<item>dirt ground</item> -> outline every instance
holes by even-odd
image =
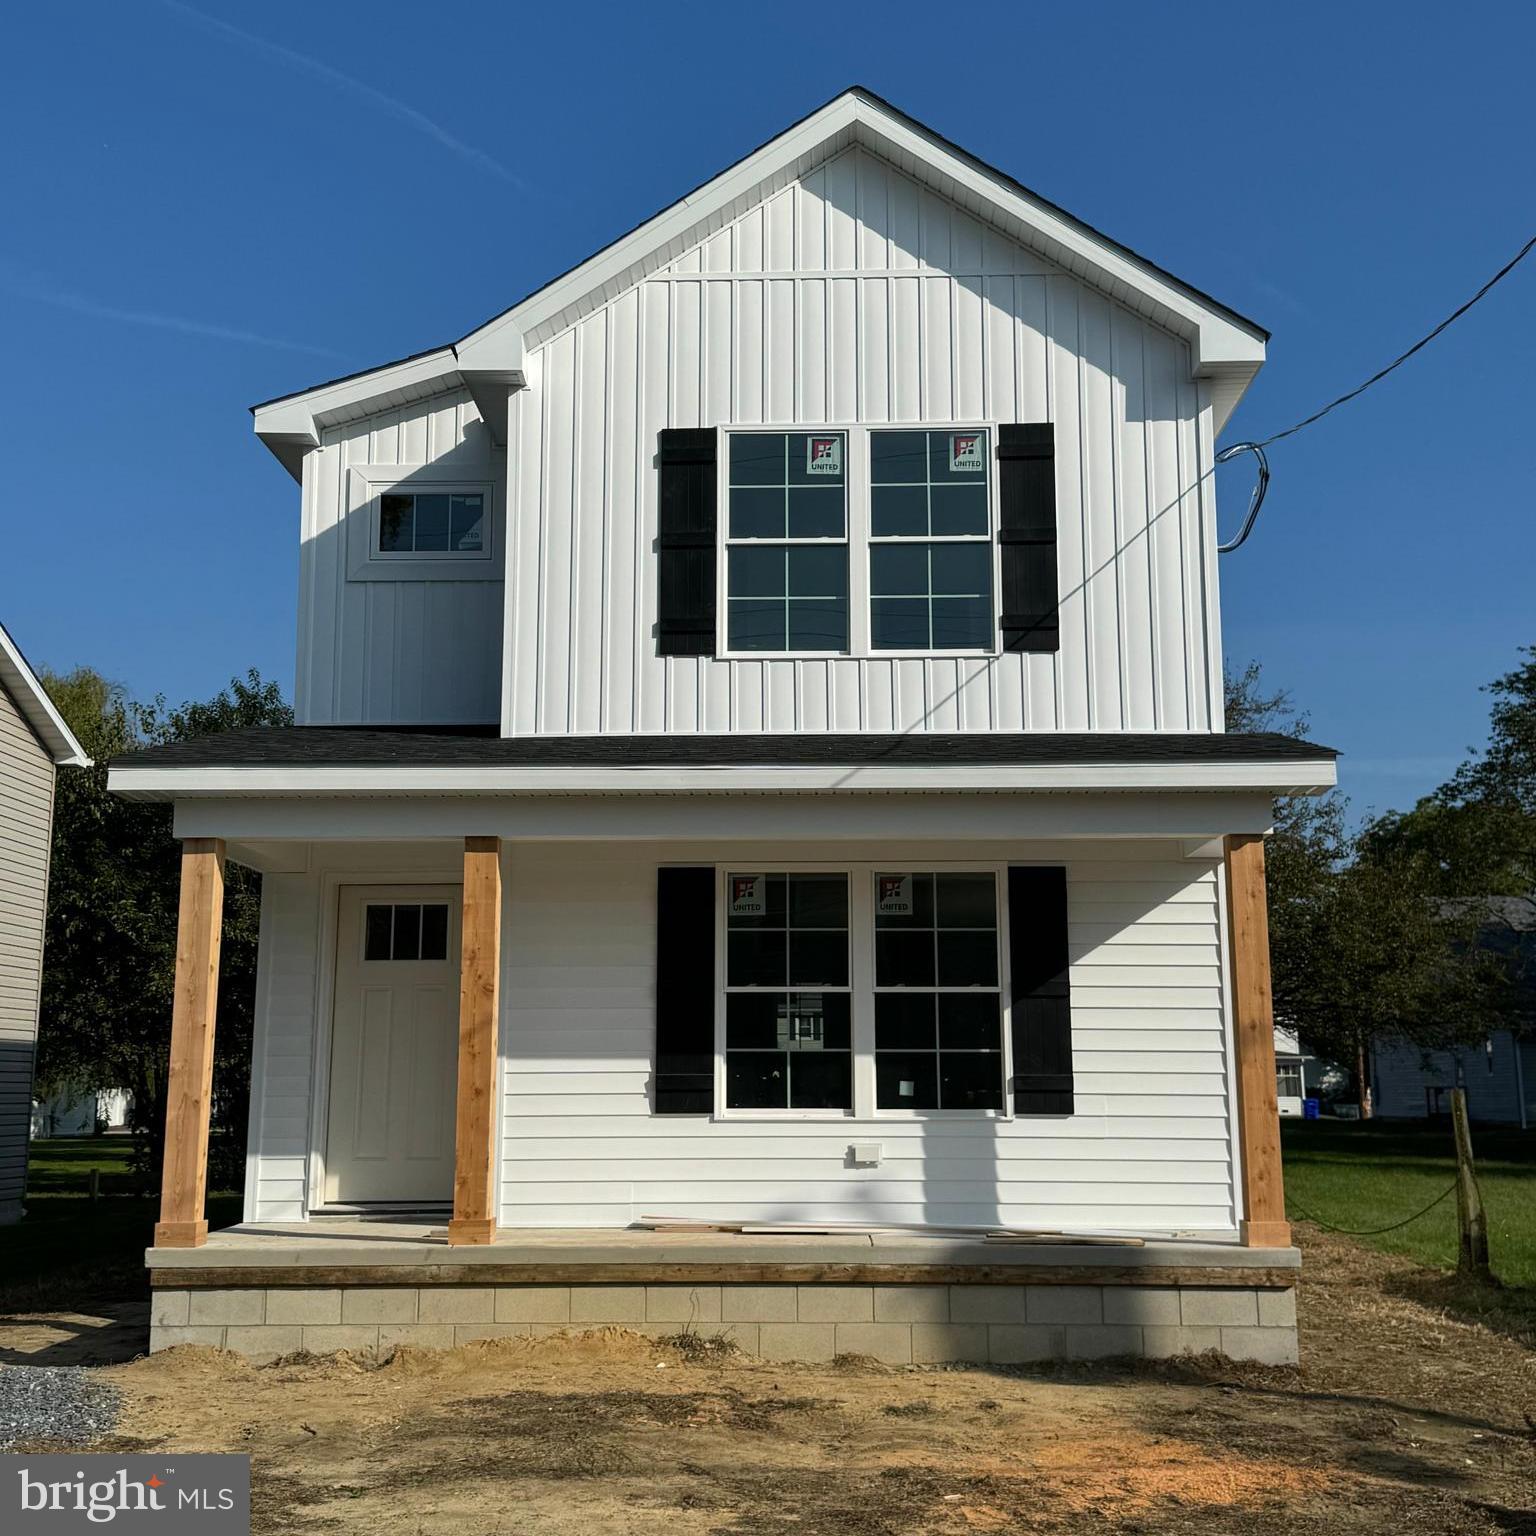
[[[108,1448],[248,1451],[253,1457],[254,1531],[368,1533],[372,1536],[631,1536],[665,1529],[676,1536],[953,1536],[968,1532],[1271,1533],[1536,1533],[1536,1356],[1525,1342],[1435,1305],[1435,1278],[1407,1263],[1318,1238],[1306,1245],[1301,1369],[1238,1367],[1211,1360],[1160,1367],[894,1369],[852,1359],[821,1367],[760,1364],[655,1344],[615,1329],[575,1339],[500,1340],[441,1354],[405,1351],[383,1365],[348,1358],[298,1359],[258,1368],[209,1350],[183,1349],[103,1369],[124,1395],[120,1433]],[[0,1350],[10,1359],[20,1335],[0,1327]]]

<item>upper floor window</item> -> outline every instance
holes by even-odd
[[[849,648],[847,433],[832,431],[775,433],[732,433],[729,437],[727,512],[726,632],[730,651],[781,652],[846,652]]]
[[[379,497],[378,553],[382,555],[465,555],[480,556],[486,545],[484,495],[480,493],[390,491]]]
[[[871,647],[875,650],[988,650],[995,644],[992,604],[993,570],[989,475],[989,434],[983,429],[871,431],[870,435],[870,599]]]

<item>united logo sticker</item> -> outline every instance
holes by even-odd
[[[730,879],[730,915],[734,917],[761,916],[766,911],[765,892],[765,877],[761,875],[733,875]]]
[[[913,879],[911,875],[882,875],[878,876],[877,895],[877,914],[884,916],[908,916],[913,914]]]
[[[843,471],[842,437],[838,435],[809,435],[807,441],[807,461],[806,472],[808,476],[840,477]]]
[[[978,433],[956,433],[950,435],[950,472],[984,472],[985,466],[982,435]]]

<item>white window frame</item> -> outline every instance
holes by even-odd
[[[836,425],[797,424],[788,426],[734,424],[717,429],[717,631],[717,656],[740,660],[840,658],[854,654],[855,631],[853,497],[854,438],[849,428]],[[768,547],[842,548],[847,566],[848,644],[847,650],[729,650],[729,562],[732,548]],[[844,440],[844,533],[842,539],[791,537],[733,538],[730,532],[730,437],[793,434],[840,434]]]
[[[996,424],[988,423],[918,423],[871,424],[865,429],[866,493],[865,558],[866,610],[870,656],[885,658],[996,656],[1001,650],[999,605],[1000,561]],[[978,648],[875,648],[873,641],[873,557],[876,546],[929,546],[940,543],[989,545],[988,567],[991,584],[989,610],[993,641],[990,646]],[[872,437],[883,432],[920,432],[929,433],[985,432],[987,443],[985,475],[987,498],[987,526],[983,533],[951,536],[921,535],[874,535],[873,526]],[[931,594],[930,598],[930,635],[932,627]]]
[[[1001,558],[998,537],[1000,494],[996,452],[1000,422],[993,418],[978,418],[965,421],[732,423],[717,426],[717,616],[716,659],[730,661],[857,659],[908,660],[939,659],[993,659],[1003,654],[1000,621]],[[872,643],[871,577],[872,517],[870,435],[876,431],[983,432],[988,434],[988,527],[984,537],[990,544],[992,643],[989,647],[972,649],[875,649]],[[728,611],[729,598],[728,553],[732,543],[796,543],[830,545],[832,540],[731,540],[729,536],[729,437],[734,433],[763,434],[841,432],[846,440],[846,546],[848,557],[849,644],[847,651],[794,651],[732,650],[729,644]],[[951,541],[924,535],[879,540],[883,543],[983,542],[983,535],[971,535]]]
[[[814,862],[770,859],[716,862],[715,967],[715,1090],[711,1120],[729,1123],[815,1121],[845,1126],[942,1120],[1010,1122],[1015,1118],[1009,1085],[1013,1076],[1007,868],[1022,861],[895,860],[888,858],[857,861]],[[874,1006],[874,912],[876,875],[906,867],[921,873],[992,873],[998,893],[998,948],[1002,1092],[1002,1109],[876,1109]],[[849,882],[849,975],[853,1100],[850,1110],[729,1108],[726,1102],[726,960],[730,877],[731,873],[845,873]]]
[[[446,464],[405,465],[380,463],[351,467],[348,473],[347,557],[350,580],[481,581],[501,579],[502,558],[496,531],[499,519],[497,487],[494,481],[465,475],[463,467]],[[477,494],[483,497],[483,547],[476,551],[384,551],[380,549],[382,496],[386,494]]]

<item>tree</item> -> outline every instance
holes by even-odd
[[[1383,838],[1378,822],[1349,833],[1346,797],[1336,791],[1320,796],[1279,800],[1268,851],[1270,940],[1276,1017],[1320,1054],[1351,1067],[1363,1088],[1367,1044],[1384,1037],[1435,1046],[1481,1035],[1510,1009],[1506,974],[1478,941],[1479,915],[1469,904],[1444,900],[1444,877],[1434,857],[1421,848]],[[1309,726],[1284,691],[1265,695],[1257,663],[1226,680],[1228,729],[1269,729],[1304,737]]]
[[[43,1094],[125,1088],[132,1094],[131,1125],[136,1138],[137,1164],[146,1185],[156,1184],[164,1119],[179,888],[179,845],[172,835],[170,806],[126,801],[106,791],[109,761],[124,752],[240,726],[291,723],[291,713],[277,688],[253,671],[210,700],[167,709],[161,697],[142,705],[89,667],[62,676],[44,673],[41,680],[95,765],[58,775],[37,1064],[37,1086]],[[244,1157],[259,901],[259,876],[233,865],[227,871],[214,1076],[214,1131],[210,1146],[210,1179],[227,1187]]]

